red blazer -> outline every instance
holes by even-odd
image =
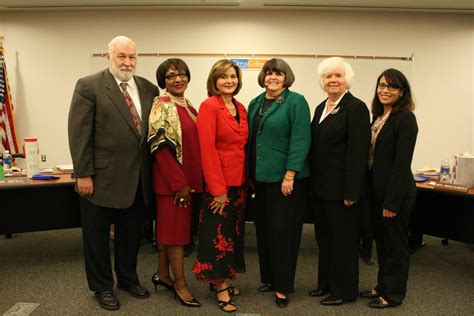
[[[222,195],[227,193],[227,187],[232,186],[241,186],[245,181],[245,149],[248,137],[248,130],[247,115],[245,107],[235,99],[232,100],[239,114],[240,122],[235,119],[226,107],[223,100],[220,96],[212,96],[205,100],[200,107],[197,119],[198,132],[201,151],[201,155],[204,178],[210,193],[214,196]]]

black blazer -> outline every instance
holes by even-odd
[[[149,204],[152,198],[151,183],[152,160],[147,142],[148,118],[153,100],[159,93],[156,86],[144,78],[134,76],[140,98],[142,115],[141,136],[137,131],[127,104],[114,78],[108,68],[93,75],[79,79],[74,92],[69,113],[68,126],[69,146],[74,168],[74,176],[79,177],[92,176],[94,184],[94,194],[87,199],[98,206],[114,208],[129,208],[134,201],[140,179],[142,185],[145,203]]]
[[[312,189],[318,198],[330,200],[342,200],[346,199],[358,201],[366,195],[366,182],[368,167],[368,155],[370,143],[370,117],[367,107],[364,102],[354,97],[351,93],[347,92],[332,112],[319,124],[320,118],[324,110],[326,100],[317,106],[311,125],[312,135],[311,160],[312,174]]]
[[[398,212],[401,208],[403,201],[408,198],[414,198],[416,195],[416,186],[411,169],[411,164],[418,131],[415,115],[409,111],[404,111],[390,115],[378,135],[374,150],[372,173],[372,182],[377,203],[381,208],[394,212]]]

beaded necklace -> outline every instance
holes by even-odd
[[[262,96],[261,101],[259,107],[258,114],[263,117],[266,112],[276,103],[276,104],[280,104],[284,103],[286,99],[285,98],[288,91],[288,89],[285,89],[284,91],[277,96],[271,104],[270,106],[269,106],[265,109],[263,109],[264,104],[266,99],[265,95]]]

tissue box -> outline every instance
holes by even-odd
[[[453,172],[453,180],[454,184],[462,185],[469,187],[474,187],[474,155],[470,154],[465,154],[461,155],[454,155]]]

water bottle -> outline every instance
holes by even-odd
[[[5,173],[8,169],[9,172],[12,166],[12,156],[8,150],[6,150],[3,155],[3,166]]]
[[[25,155],[27,176],[30,178],[35,174],[39,174],[39,152],[38,139],[34,137],[28,137],[24,139],[24,153]]]
[[[440,174],[440,182],[450,183],[451,178],[450,173],[450,166],[449,161],[445,159],[441,161]]]

